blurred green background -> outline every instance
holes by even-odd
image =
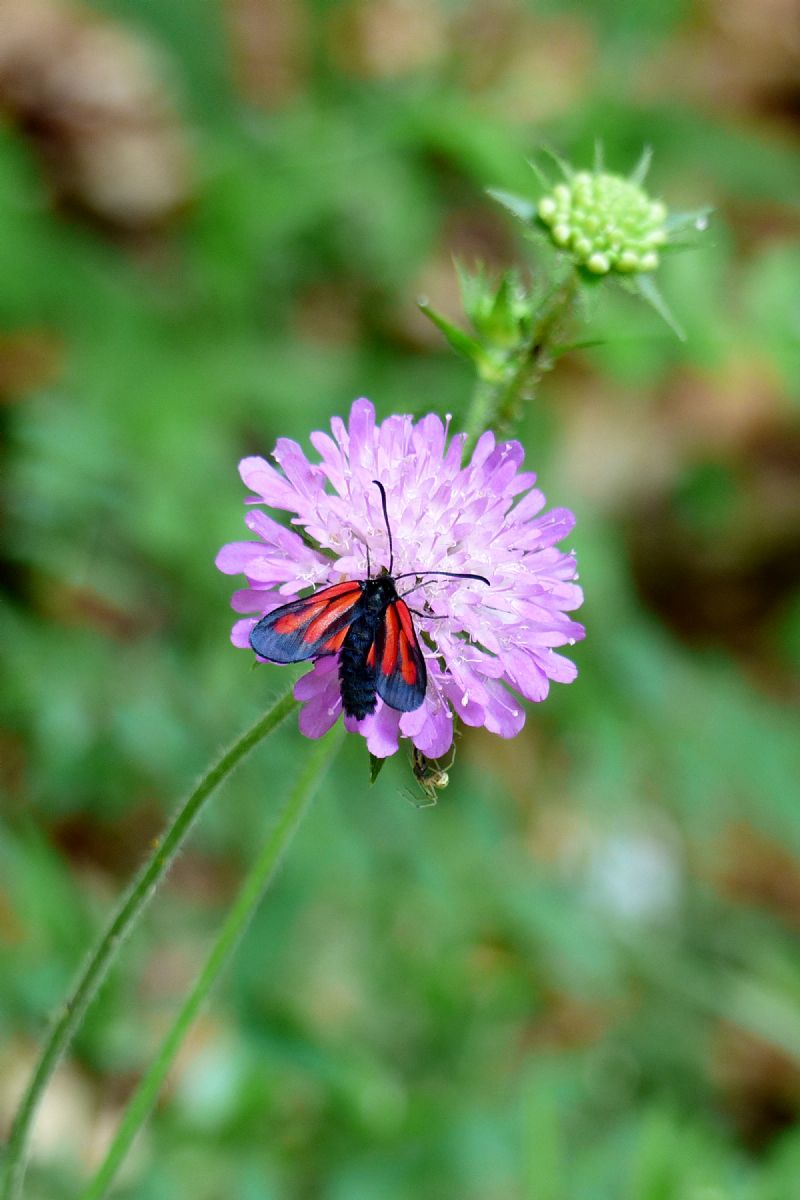
[[[409,764],[399,755],[369,790],[363,743],[351,738],[119,1180],[115,1196],[139,1200],[401,1200],[789,1200],[800,1195],[800,760],[797,713],[800,654],[800,183],[797,19],[791,0],[642,0],[634,5],[474,0],[109,0],[89,8],[55,0],[5,0],[0,27],[0,349],[3,545],[0,891],[0,1130],[5,1128],[47,1022],[108,911],[189,781],[287,682],[278,667],[257,672],[228,644],[230,582],[212,568],[218,545],[243,536],[239,457],[268,451],[279,434],[303,439],[363,393],[388,412],[465,411],[473,380],[415,309],[420,294],[454,318],[459,315],[452,256],[504,266],[529,253],[484,187],[536,193],[526,158],[547,142],[584,166],[601,136],[611,168],[624,171],[652,144],[651,190],[674,208],[716,206],[702,249],[668,259],[658,281],[689,337],[681,345],[650,311],[624,297],[605,297],[588,332],[606,344],[560,362],[521,432],[549,501],[575,509],[588,638],[574,650],[581,678],[531,711],[524,734],[511,743],[468,732],[438,807],[419,812],[408,800]],[[308,744],[287,726],[214,801],[101,995],[48,1094],[36,1132],[31,1200],[73,1198],[170,1020]]]

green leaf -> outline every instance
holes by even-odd
[[[516,276],[516,272],[513,268],[504,272],[495,293],[489,317],[493,320],[504,320],[510,312],[518,283]]]
[[[630,280],[631,289],[649,304],[661,317],[681,341],[686,341],[686,334],[672,313],[651,276],[647,274],[639,274]]]
[[[554,185],[552,181],[541,168],[534,159],[530,159],[528,163],[536,176],[538,181],[545,191],[551,191]]]
[[[518,272],[513,268],[503,273],[485,321],[486,328],[482,331],[496,342],[506,343],[518,340],[520,323],[530,312],[530,303],[526,304]]]
[[[642,186],[646,178],[652,161],[653,151],[651,146],[645,146],[637,163],[629,177],[630,181],[638,186]]]
[[[489,188],[486,193],[520,220],[528,226],[536,217],[536,204],[530,200],[500,189]]]
[[[664,225],[671,243],[675,234],[686,234],[695,239],[707,231],[710,216],[715,212],[712,206],[706,206],[693,210],[678,212],[669,212]]]
[[[494,285],[489,279],[482,263],[478,262],[473,269],[467,267],[456,257],[454,263],[458,279],[461,297],[464,310],[475,328],[479,329],[487,312],[492,306]]]
[[[422,299],[418,301],[419,308],[441,332],[451,347],[458,353],[477,363],[484,363],[485,355],[479,343],[463,330],[453,324],[431,307],[426,300]]]
[[[608,338],[595,338],[591,339],[584,339],[552,346],[549,352],[551,357],[555,359],[573,351],[595,348],[608,344]]]
[[[550,146],[543,144],[541,147],[541,152],[549,157],[558,168],[567,181],[571,181],[575,173],[571,165]]]
[[[370,772],[370,784],[374,784],[376,781],[387,760],[384,758],[379,758],[371,753],[369,754]]]

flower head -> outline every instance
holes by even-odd
[[[523,449],[517,441],[498,443],[490,432],[481,435],[467,465],[461,465],[465,434],[448,438],[448,427],[433,413],[416,422],[409,416],[394,415],[377,425],[373,405],[362,398],[353,404],[348,425],[336,417],[331,422],[332,436],[318,431],[310,439],[321,461],[310,462],[297,442],[279,438],[272,456],[278,468],[259,457],[244,458],[239,469],[254,505],[263,504],[292,513],[290,530],[256,507],[244,519],[257,540],[224,545],[216,560],[221,572],[246,575],[247,586],[232,595],[236,612],[254,614],[234,623],[232,643],[245,649],[257,620],[306,590],[367,577],[368,559],[373,576],[390,565],[388,537],[375,478],[384,485],[394,544],[394,575],[437,569],[486,576],[491,587],[473,579],[431,577],[414,588],[415,623],[427,665],[428,687],[422,706],[404,714],[378,700],[375,711],[359,721],[345,716],[346,727],[364,734],[370,751],[379,758],[394,754],[401,738],[408,738],[428,758],[440,758],[453,743],[454,717],[508,738],[519,733],[526,715],[514,691],[535,702],[546,698],[550,681],[572,682],[577,668],[554,649],[584,637],[584,628],[565,615],[582,603],[574,556],[556,547],[574,526],[574,515],[564,508],[543,512],[545,501],[532,473],[522,471]],[[309,737],[319,737],[338,720],[342,708],[336,656],[319,658],[295,686],[295,697],[303,703],[299,727]]]
[[[559,184],[538,202],[537,213],[556,245],[570,253],[577,262],[595,274],[605,274],[611,271],[635,273],[655,270],[659,263],[658,248],[667,241],[666,219],[667,211],[662,202],[652,200],[637,182],[611,173],[580,171]]]

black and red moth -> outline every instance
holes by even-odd
[[[339,679],[344,713],[359,720],[375,711],[378,696],[391,707],[402,712],[412,712],[422,705],[427,687],[427,670],[409,608],[402,597],[422,585],[417,583],[400,596],[395,585],[399,579],[432,575],[479,580],[488,585],[489,581],[480,575],[426,570],[393,575],[393,546],[384,486],[377,480],[389,542],[390,562],[388,570],[371,578],[368,556],[368,578],[341,582],[275,609],[256,624],[250,634],[250,646],[260,657],[282,665],[339,654]]]

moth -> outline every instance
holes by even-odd
[[[250,635],[250,646],[260,657],[284,665],[338,654],[340,691],[344,713],[359,720],[375,711],[378,697],[399,712],[412,712],[422,705],[427,689],[427,669],[411,614],[438,619],[409,608],[404,597],[424,584],[424,580],[399,593],[397,588],[398,580],[436,576],[477,580],[489,586],[489,580],[480,575],[428,569],[393,575],[393,544],[385,488],[379,480],[372,481],[380,492],[389,545],[389,567],[372,577],[367,550],[367,578],[337,583],[275,609],[256,624]]]

